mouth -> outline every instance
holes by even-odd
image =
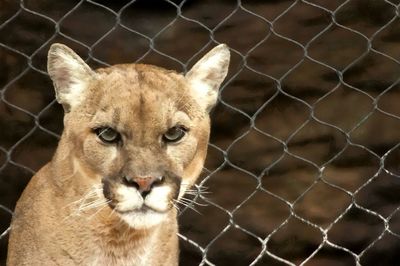
[[[161,223],[166,220],[174,206],[173,202],[177,197],[179,193],[179,180],[168,176],[160,183],[155,183],[151,186],[144,186],[139,179],[134,181],[136,183],[126,183],[121,181],[121,179],[103,179],[103,194],[113,212],[132,227],[137,228],[149,228]]]
[[[173,191],[170,186],[158,186],[153,188],[145,197],[136,188],[127,186],[122,184],[105,184],[103,187],[103,195],[108,201],[109,207],[115,212],[121,215],[135,214],[136,216],[140,216],[142,214],[164,214],[170,211],[172,207],[171,203]]]
[[[149,214],[153,213],[158,214],[166,214],[169,210],[170,209],[164,210],[160,210],[143,204],[141,207],[132,209],[130,210],[119,210],[112,206],[109,207],[111,207],[117,212],[122,215],[133,214],[139,215],[142,214]]]
[[[143,204],[141,207],[131,209],[123,210],[122,211],[117,208],[113,208],[120,218],[131,227],[140,230],[142,229],[145,230],[149,229],[162,223],[167,220],[168,214],[168,210],[161,211]]]

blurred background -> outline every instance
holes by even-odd
[[[62,130],[62,107],[55,103],[52,85],[46,71],[46,54],[51,43],[60,42],[72,48],[94,68],[120,63],[143,62],[184,72],[217,43],[227,43],[231,49],[232,60],[228,76],[221,90],[219,103],[212,113],[212,134],[207,161],[200,184],[209,192],[196,195],[196,212],[188,208],[180,212],[181,265],[400,265],[400,84],[400,35],[399,0],[311,0],[307,1],[279,0],[98,0],[94,1],[62,0],[0,0],[0,264],[5,265],[9,226],[16,201],[33,174],[51,158]]]

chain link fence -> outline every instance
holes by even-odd
[[[180,214],[181,265],[397,265],[400,260],[400,146],[400,21],[398,0],[334,0],[330,1],[222,0],[96,1],[0,0],[0,191],[0,237],[1,263],[5,264],[7,240],[12,211],[19,196],[32,175],[50,159],[62,130],[62,109],[55,101],[51,82],[46,72],[46,55],[51,42],[61,42],[75,50],[94,68],[116,63],[145,62],[184,72],[209,49],[218,43],[226,43],[231,47],[232,61],[228,77],[221,90],[219,104],[212,113],[213,123],[209,153],[201,183],[208,191],[195,196],[197,212],[185,208]]]

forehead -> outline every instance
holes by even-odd
[[[100,78],[93,91],[96,96],[92,105],[95,109],[96,117],[108,120],[112,119],[113,124],[121,124],[138,122],[145,123],[158,123],[170,119],[175,113],[182,112],[186,113],[188,117],[192,117],[196,115],[196,102],[192,98],[186,82],[183,76],[171,71],[168,71],[157,67],[145,65],[135,65],[118,65],[110,68],[99,70]]]
[[[132,97],[141,94],[152,95],[156,97],[163,96],[173,97],[186,92],[186,83],[183,76],[173,71],[169,71],[155,66],[135,64],[127,64],[125,65],[117,65],[104,69],[98,70],[100,78],[98,86],[101,87],[102,93],[108,93],[115,98],[118,98],[131,96]]]

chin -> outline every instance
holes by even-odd
[[[167,219],[167,212],[160,212],[147,208],[146,209],[134,210],[129,212],[119,213],[118,214],[123,221],[127,223],[130,227],[137,229],[147,229],[151,228],[160,224]]]

